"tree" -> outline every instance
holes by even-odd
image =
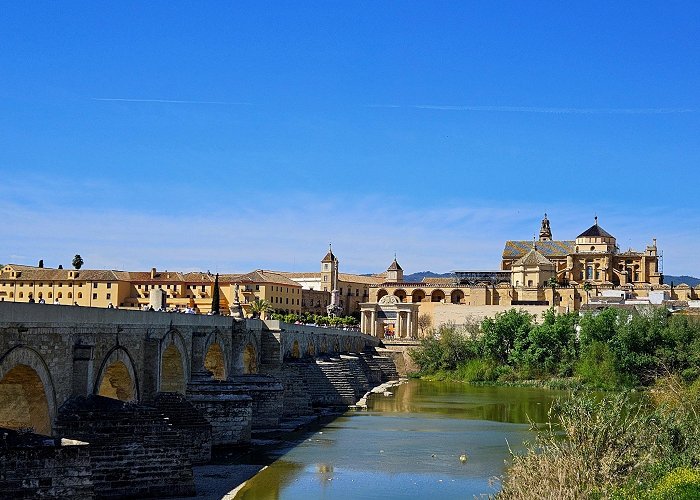
[[[78,254],[76,254],[73,259],[72,262],[73,267],[77,270],[78,270],[83,266],[84,262],[83,258]]]
[[[212,294],[212,301],[211,310],[212,314],[217,315],[220,313],[220,300],[219,281],[219,277],[218,272],[215,277],[214,287]]]
[[[421,313],[418,317],[417,323],[423,337],[425,337],[426,330],[430,329],[432,326],[432,318],[430,314],[426,313]]]
[[[255,301],[251,303],[251,312],[254,318],[263,318],[266,312],[271,310],[272,308],[271,304],[267,300],[261,299],[255,299]]]
[[[593,288],[592,284],[588,281],[583,284],[583,289],[586,293],[587,297],[587,302],[590,302],[590,292]]]

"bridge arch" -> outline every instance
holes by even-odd
[[[253,374],[258,373],[257,353],[255,348],[252,343],[248,343],[245,347],[243,353],[243,374]]]
[[[295,339],[292,347],[291,356],[294,359],[298,359],[301,357],[299,344],[300,343],[296,340]]]
[[[222,334],[217,329],[208,336],[205,344],[204,367],[211,372],[215,380],[226,380],[230,373],[229,360],[231,358],[228,345],[226,344]]]
[[[181,335],[177,330],[171,330],[161,340],[159,357],[160,361],[159,368],[159,385],[158,390],[162,392],[179,392],[184,394],[186,389],[186,385],[190,378],[189,370],[190,364],[186,347],[184,340]]]
[[[315,357],[316,353],[315,345],[313,340],[309,340],[307,346],[306,354],[310,357]]]
[[[56,415],[56,400],[55,387],[47,365],[39,353],[32,349],[24,346],[18,346],[11,349],[0,358],[0,426],[11,428],[33,428],[36,433],[47,435],[51,435],[53,425]]]
[[[98,395],[115,399],[132,402],[140,400],[140,394],[136,369],[132,357],[124,347],[120,346],[114,346],[105,357],[100,367],[93,392]]]

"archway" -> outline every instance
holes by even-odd
[[[205,368],[211,372],[214,379],[222,381],[226,379],[226,372],[225,361],[222,348],[218,343],[212,343],[206,353],[204,363]]]
[[[299,344],[297,340],[295,340],[292,347],[291,357],[295,359],[299,359],[300,357],[300,351]]]
[[[98,395],[123,401],[135,401],[135,388],[127,366],[121,361],[117,361],[107,367],[102,378],[98,391]]]
[[[243,352],[243,374],[254,374],[258,372],[257,361],[257,356],[255,348],[252,344],[248,343],[245,348]]]
[[[377,293],[377,299],[378,301],[385,296],[388,295],[388,291],[384,289],[380,289]]]
[[[459,304],[463,302],[464,296],[464,295],[463,291],[459,290],[453,290],[451,293],[451,303],[454,304]]]
[[[307,346],[307,355],[310,357],[314,357],[315,355],[315,347],[313,341],[310,341]]]
[[[328,352],[327,341],[326,336],[322,337],[321,342],[320,352],[321,354],[325,354]]]
[[[46,435],[51,435],[56,409],[56,398],[53,384],[48,368],[39,354],[34,350],[20,346],[12,349],[0,358],[0,426],[15,429],[33,429],[33,432]]]
[[[419,290],[414,290],[412,294],[412,302],[414,303],[418,303],[423,301],[425,297],[425,293],[423,290],[417,289]]]
[[[399,289],[394,292],[394,296],[396,296],[399,300],[401,303],[406,302],[406,295],[407,297],[405,290],[401,289]]]
[[[434,290],[431,294],[431,302],[444,302],[445,296],[444,292],[441,290]]]
[[[38,434],[51,435],[51,419],[49,415],[49,407],[42,381],[36,372],[30,367],[26,365],[17,365],[8,372],[0,381],[0,427],[15,429],[31,429]]]
[[[161,367],[160,392],[179,392],[184,394],[186,387],[186,380],[183,359],[183,357],[175,344],[171,342],[163,352],[161,359]]]
[[[140,398],[137,378],[133,362],[130,355],[123,347],[114,347],[105,358],[101,366],[94,390],[94,394],[124,401],[138,401]]]

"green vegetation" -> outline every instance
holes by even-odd
[[[272,310],[272,307],[269,301],[262,299],[255,299],[251,304],[250,308],[253,318],[260,318],[264,316],[268,311]]]
[[[77,270],[78,270],[83,266],[84,262],[83,258],[78,254],[76,254],[73,259],[72,262],[73,267]]]
[[[314,324],[323,326],[346,327],[353,327],[359,325],[359,320],[354,316],[339,317],[325,316],[307,313],[296,314],[292,313],[288,314],[284,314],[275,312],[271,316],[273,320],[277,320],[292,324],[299,322],[305,324]]]
[[[555,403],[550,410],[550,422],[537,430],[536,442],[526,444],[527,452],[513,456],[513,461],[502,480],[502,490],[496,497],[506,499],[555,498],[678,499],[700,498],[700,419],[697,412],[700,402],[697,384],[687,385],[677,376],[668,376],[658,380],[651,390],[643,394],[620,393],[602,399],[574,393],[572,397]]]
[[[410,354],[420,367],[419,376],[443,380],[447,379],[478,383],[519,384],[533,379],[541,386],[562,388],[581,387],[622,391],[598,395],[573,392],[570,398],[560,400],[550,408],[548,425],[533,428],[538,432],[535,442],[526,444],[526,453],[516,455],[502,480],[502,490],[496,497],[507,499],[553,498],[674,499],[700,498],[700,321],[688,316],[672,315],[663,307],[635,314],[610,308],[596,315],[556,314],[550,309],[537,324],[529,313],[513,310],[465,327],[443,326]],[[628,390],[640,386],[649,389],[641,392]]]
[[[557,314],[551,309],[543,314],[542,320],[537,324],[529,313],[513,309],[484,320],[479,324],[470,323],[465,326],[443,325],[429,338],[423,340],[419,348],[412,351],[411,355],[420,368],[419,376],[475,382],[515,383],[526,380],[550,380],[570,378],[592,388],[611,389],[649,385],[660,376],[671,373],[680,375],[685,381],[692,382],[700,377],[700,321],[691,317],[679,315],[673,316],[662,307],[644,313],[634,314],[610,308],[596,315]]]

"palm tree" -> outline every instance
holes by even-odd
[[[586,292],[587,296],[587,302],[590,302],[590,292],[593,288],[592,284],[590,282],[586,281],[583,285],[583,290]]]
[[[264,319],[264,314],[272,309],[271,303],[266,300],[257,298],[251,305],[250,309],[252,314],[254,318],[259,318]]]
[[[551,276],[553,277],[550,277],[547,283],[550,288],[551,286],[552,294],[552,306],[555,306],[556,298],[556,292],[555,290],[558,285],[558,284],[557,280],[555,276]]]

